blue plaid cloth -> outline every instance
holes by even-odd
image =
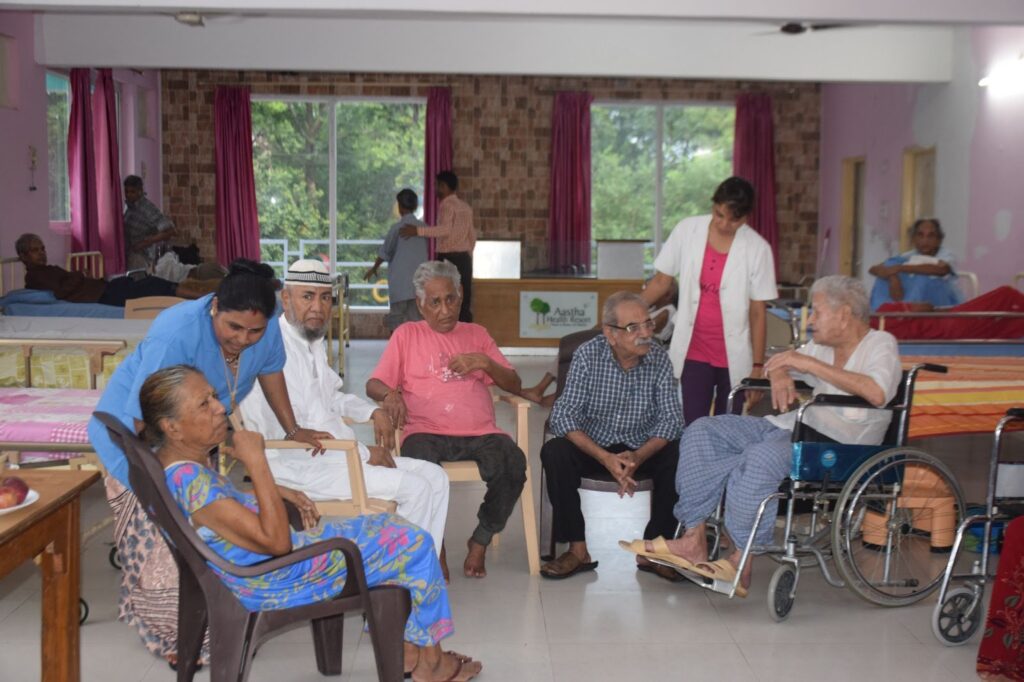
[[[667,352],[655,342],[637,366],[627,371],[619,365],[605,337],[601,335],[581,345],[574,354],[562,394],[555,403],[550,418],[550,430],[558,437],[573,431],[582,431],[603,448],[613,444],[624,444],[635,450],[653,437],[659,437],[671,441],[679,438],[683,428],[679,390]]]

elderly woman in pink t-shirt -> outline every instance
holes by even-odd
[[[729,389],[744,377],[762,377],[766,339],[766,302],[777,297],[774,263],[770,245],[744,222],[754,206],[754,189],[745,179],[732,177],[719,184],[712,198],[712,214],[684,219],[675,227],[655,261],[656,273],[642,293],[649,304],[659,299],[670,287],[674,278],[678,277],[680,290],[677,316],[669,352],[675,374],[680,377],[684,422],[688,424],[710,413],[713,403],[715,414],[725,414]]]
[[[468,542],[468,554],[463,566],[466,577],[485,577],[485,551],[494,535],[503,529],[526,482],[526,457],[513,440],[496,426],[493,402],[489,388],[493,384],[516,396],[521,391],[521,379],[483,326],[459,321],[461,291],[459,270],[448,261],[428,261],[419,266],[412,277],[422,321],[402,323],[394,332],[366,387],[367,396],[381,402],[396,426],[404,428],[400,454],[437,463],[448,461],[475,461],[488,488],[478,513],[478,524]]]

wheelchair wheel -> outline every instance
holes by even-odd
[[[792,564],[787,563],[779,566],[773,574],[768,586],[767,601],[769,613],[777,623],[787,619],[795,601],[794,587],[796,580],[796,571]]]
[[[832,551],[839,572],[851,589],[865,600],[883,606],[902,606],[917,602],[937,588],[943,576],[953,535],[963,516],[965,507],[959,485],[947,467],[936,458],[922,451],[908,448],[893,448],[870,457],[849,477],[838,498],[832,528]]]
[[[939,641],[948,646],[964,645],[975,633],[983,621],[983,594],[976,596],[975,590],[965,587],[959,587],[948,591],[945,601],[936,604],[932,616],[932,630]]]
[[[122,565],[120,562],[116,545],[111,547],[108,555],[108,561],[112,567],[118,570],[122,570]]]
[[[80,598],[79,602],[80,604],[80,616],[79,623],[80,625],[85,623],[89,615],[90,611],[88,604],[85,600]]]

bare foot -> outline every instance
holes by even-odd
[[[555,381],[555,377],[549,373],[545,373],[541,381],[534,386],[521,389],[520,395],[528,400],[549,408],[553,405],[555,398],[554,394],[546,396],[543,394],[551,384]]]
[[[443,542],[442,545],[439,557],[439,561],[442,573],[444,579],[446,584],[450,584],[450,575],[449,570],[446,559],[446,549]]]
[[[481,578],[486,577],[485,558],[486,546],[480,544],[471,539],[467,541],[468,553],[464,563],[464,573],[466,577],[475,578]]]
[[[683,558],[692,563],[707,561],[708,557],[705,529],[702,525],[687,530],[681,538],[675,539],[667,539],[666,544],[673,555]],[[655,551],[651,541],[646,541],[645,548],[649,551]]]
[[[412,679],[416,682],[440,682],[444,681],[465,682],[476,677],[482,671],[482,663],[466,656],[452,652],[441,652],[439,656],[429,655],[430,650],[426,649],[420,657],[412,673]]]

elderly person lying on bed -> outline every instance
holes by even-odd
[[[884,406],[894,397],[902,374],[896,339],[888,333],[870,329],[868,299],[862,284],[846,276],[828,276],[817,281],[811,289],[813,341],[796,350],[774,355],[764,369],[770,380],[773,406],[784,413],[766,418],[726,414],[701,418],[688,427],[682,435],[676,481],[679,500],[673,512],[686,532],[679,539],[620,543],[626,549],[716,581],[716,590],[735,578],[742,550],[754,529],[755,512],[762,500],[775,491],[790,471],[792,454],[791,437],[797,410],[787,410],[796,401],[795,380],[801,380],[814,387],[814,393],[857,395],[875,406]],[[812,440],[853,444],[880,444],[890,421],[890,413],[882,410],[820,407],[806,412],[804,421]],[[725,527],[733,542],[733,551],[727,558],[709,562],[705,534],[705,521],[714,511],[725,490]],[[772,539],[778,500],[770,501],[755,537],[755,545],[767,545]],[[751,580],[751,563],[747,563],[736,594],[745,596]]]
[[[151,296],[176,296],[188,299],[195,299],[214,291],[220,280],[187,280],[179,283],[148,276],[137,280],[126,277],[116,278],[108,282],[102,279],[86,277],[82,272],[69,272],[57,266],[48,265],[45,246],[38,235],[26,232],[17,239],[15,246],[18,257],[25,266],[25,287],[32,289],[52,291],[58,299],[76,303],[100,303],[124,308],[126,300]]]
[[[911,228],[911,236],[914,248],[870,268],[869,272],[877,278],[871,293],[871,310],[877,310],[882,304],[891,303],[924,304],[926,308],[956,305],[962,301],[956,286],[956,277],[953,254],[942,246],[944,235],[939,220],[932,218],[918,219]]]

